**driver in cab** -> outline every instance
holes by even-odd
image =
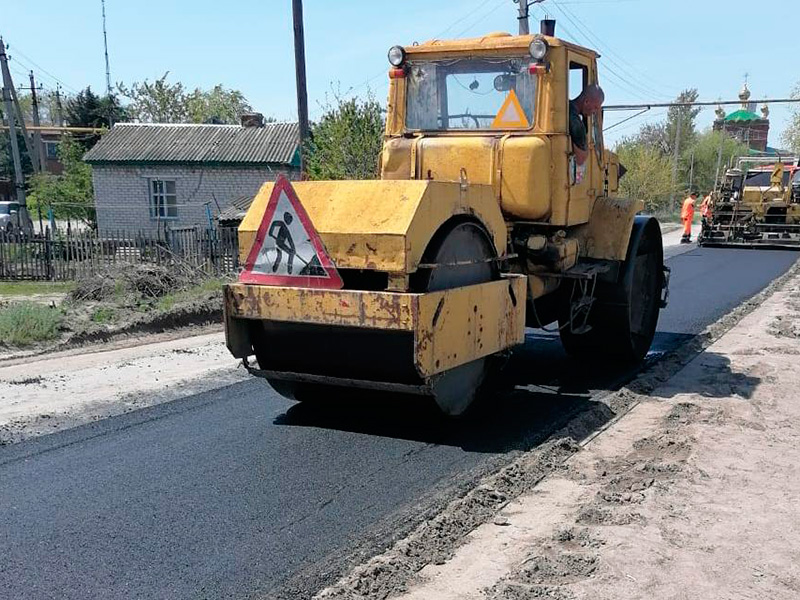
[[[602,88],[595,84],[590,84],[583,90],[579,96],[569,102],[569,131],[572,143],[572,149],[577,166],[583,166],[588,156],[588,118],[599,113],[605,98]]]

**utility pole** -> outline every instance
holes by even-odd
[[[534,4],[540,4],[546,0],[515,0],[513,1],[519,5],[518,11],[519,35],[530,35],[530,30],[529,19],[530,7]]]
[[[519,35],[529,35],[530,31],[529,26],[529,7],[528,0],[514,0],[519,6],[518,10],[519,14],[518,18],[519,26]]]
[[[689,187],[690,192],[693,188],[693,178],[694,170],[695,154],[694,150],[692,150],[691,157],[690,169],[689,186]]]
[[[32,145],[30,141],[25,123],[23,114],[20,107],[15,87],[7,64],[8,58],[5,52],[5,46],[2,42],[2,38],[0,38],[0,63],[2,63],[3,78],[4,86],[8,87],[14,107],[16,108],[16,112],[26,150],[30,159],[35,172],[39,173],[39,165],[38,158],[34,153]]]
[[[3,84],[2,93],[5,113],[9,129],[9,133],[15,176],[16,199],[20,206],[20,223],[24,218],[27,222],[27,206],[26,202],[24,178],[22,170],[15,124],[15,120],[12,103],[11,92],[13,85],[7,63],[7,58],[5,52],[5,46],[1,37],[0,40],[0,67],[2,71],[2,76]]]
[[[679,113],[676,124],[676,131],[672,169],[672,183],[671,202],[671,206],[676,207],[676,199],[678,166],[680,151],[680,140],[682,121],[682,116]]]
[[[44,171],[46,166],[46,158],[41,136],[39,110],[38,100],[36,90],[34,75],[32,69],[29,74],[31,95],[32,99],[32,105],[34,132],[33,130],[34,145],[38,153],[38,157],[41,171]]]
[[[57,115],[57,125],[61,127],[64,123],[63,113],[63,109],[61,101],[60,90],[60,84],[57,84],[55,95],[55,99]]]
[[[304,43],[303,12],[302,0],[292,0],[294,35],[295,65],[296,71],[296,84],[301,156],[301,172],[305,173],[305,163],[304,152],[309,133],[308,108]]]

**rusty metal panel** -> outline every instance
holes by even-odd
[[[526,280],[524,276],[512,275],[502,280],[421,295],[415,300],[415,366],[422,377],[427,377],[522,343],[524,339],[526,297]]]
[[[391,330],[412,330],[412,305],[415,295],[386,292],[372,292],[348,290],[328,290],[250,285],[237,283],[225,286],[226,311],[235,319],[252,319],[347,326]]]
[[[583,255],[591,258],[609,260],[622,260],[626,258],[628,245],[635,215],[644,208],[642,201],[616,198],[601,197],[596,200],[589,223],[578,231],[577,237],[583,249]]]
[[[223,305],[225,330],[226,346],[235,358],[245,358],[252,354],[252,342],[250,336],[250,322],[232,317],[232,305],[229,299],[230,297],[226,292]]]

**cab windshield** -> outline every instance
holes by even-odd
[[[409,62],[407,74],[407,103],[406,128],[410,130],[425,130],[528,129],[533,123],[534,107],[537,77],[528,71],[530,59],[517,58],[509,59],[484,59],[467,58],[443,61]]]

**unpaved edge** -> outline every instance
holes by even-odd
[[[439,564],[449,559],[473,529],[491,518],[511,500],[532,489],[548,474],[563,466],[564,462],[590,440],[616,422],[658,386],[665,382],[800,272],[800,263],[796,262],[792,267],[763,290],[728,313],[685,344],[667,354],[618,391],[592,398],[598,402],[594,407],[578,415],[534,450],[523,454],[495,473],[481,479],[475,487],[451,502],[437,515],[419,525],[413,532],[386,551],[359,565],[333,585],[319,592],[314,598],[325,599],[382,599],[404,590],[422,568],[429,563]],[[607,418],[610,410],[614,418]]]
[[[180,310],[175,313],[161,313],[150,319],[143,319],[119,328],[75,334],[52,344],[38,346],[27,350],[23,349],[0,351],[0,365],[13,364],[30,359],[78,350],[82,352],[103,351],[110,349],[135,346],[202,334],[222,330],[223,315],[221,306],[215,309],[203,308],[196,310]]]

